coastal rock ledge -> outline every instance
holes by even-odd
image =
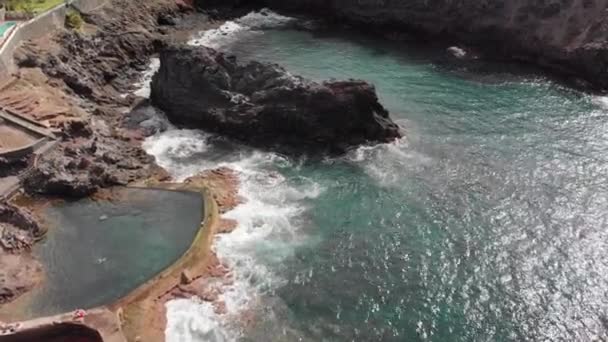
[[[169,46],[160,55],[161,65],[152,82],[151,99],[154,105],[165,111],[169,119],[177,125],[192,126],[231,137],[258,147],[288,149],[299,152],[319,152],[342,153],[350,147],[368,143],[390,142],[400,136],[399,128],[389,117],[388,111],[379,103],[374,87],[365,81],[353,80],[318,83],[290,74],[279,65],[252,61],[240,65],[234,56],[229,56],[208,47]]]

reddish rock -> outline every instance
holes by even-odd
[[[217,232],[219,234],[225,234],[230,233],[236,229],[238,225],[238,221],[231,219],[226,219],[222,218],[219,223],[218,225]]]

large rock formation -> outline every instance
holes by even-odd
[[[389,117],[387,112],[378,101],[374,88],[366,82],[353,80],[334,82],[316,83],[290,74],[278,65],[251,61],[246,64],[238,64],[235,58],[205,47],[172,46],[161,52],[161,70],[153,77],[151,98],[154,104],[166,112],[170,120],[178,124],[193,126],[220,133],[261,147],[293,147],[298,151],[324,150],[330,152],[342,152],[350,146],[371,142],[387,142],[399,137],[399,130]]]
[[[357,24],[366,30],[375,29],[420,33],[444,39],[454,40],[484,48],[486,52],[502,58],[531,62],[564,74],[583,78],[597,87],[608,89],[608,0],[406,0],[257,0],[258,5],[287,10],[304,11],[325,19],[345,21]],[[224,5],[242,5],[243,1],[227,0]],[[202,8],[208,6],[206,0],[199,0],[198,5]]]
[[[99,131],[94,135],[76,138],[72,137],[66,138],[58,147],[44,155],[37,164],[25,178],[23,183],[27,193],[66,198],[79,198],[91,195],[101,188],[119,185],[126,185],[133,181],[154,175],[156,168],[152,157],[148,155],[139,147],[125,142],[127,137],[116,133]]]

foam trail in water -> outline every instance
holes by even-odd
[[[362,146],[350,152],[345,158],[351,162],[360,165],[366,172],[370,176],[377,181],[379,185],[388,187],[398,185],[401,181],[403,173],[426,165],[432,162],[431,158],[409,148],[409,143],[406,136],[391,143],[368,146]]]
[[[167,342],[194,342],[198,341],[219,342],[228,341],[228,337],[221,328],[216,320],[206,318],[210,317],[214,317],[215,313],[211,304],[196,300],[186,299],[177,299],[167,303],[167,327],[165,333]]]
[[[264,9],[258,12],[252,12],[234,21],[228,21],[218,28],[205,31],[200,34],[189,41],[189,44],[198,46],[202,45],[217,49],[225,46],[237,40],[242,38],[244,34],[264,34],[261,30],[266,29],[282,27],[295,21],[294,18],[283,16],[267,9]]]
[[[306,200],[317,197],[323,190],[316,182],[299,178],[297,187],[276,170],[276,165],[290,162],[272,153],[262,152],[240,147],[230,152],[218,151],[212,136],[197,130],[171,130],[149,138],[142,144],[148,153],[155,156],[158,163],[178,179],[183,179],[204,170],[223,166],[232,168],[238,172],[241,183],[239,193],[246,201],[223,216],[237,220],[238,228],[231,233],[216,237],[214,248],[219,258],[231,268],[233,275],[233,284],[225,288],[219,299],[226,304],[227,315],[219,315],[213,311],[210,305],[196,300],[185,300],[173,301],[167,304],[168,323],[166,333],[167,341],[230,341],[236,339],[235,330],[226,329],[228,317],[238,321],[238,314],[260,300],[260,296],[280,286],[285,281],[272,271],[284,258],[290,256],[298,245],[306,242],[306,236],[299,231],[298,219],[306,209]]]
[[[593,96],[591,100],[592,102],[593,103],[600,107],[601,107],[601,109],[605,111],[608,110],[608,96]]]

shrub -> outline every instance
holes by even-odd
[[[65,25],[66,27],[70,29],[78,30],[82,28],[84,22],[81,16],[77,11],[71,10],[66,14]]]

